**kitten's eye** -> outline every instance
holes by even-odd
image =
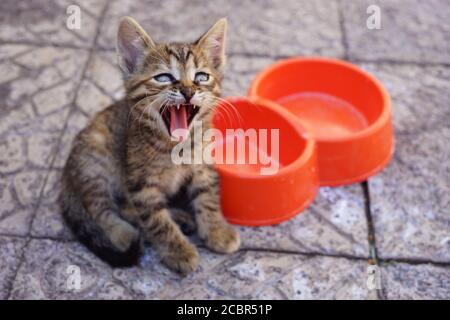
[[[208,74],[204,72],[200,72],[196,73],[194,81],[199,83],[200,82],[205,82],[209,80],[209,74]]]
[[[162,73],[155,76],[154,75],[154,79],[158,82],[165,83],[173,82],[174,81],[174,77],[169,73]]]

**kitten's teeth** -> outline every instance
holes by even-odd
[[[178,104],[177,106],[177,110],[179,110],[180,109],[180,105]]]

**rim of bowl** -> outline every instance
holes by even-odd
[[[283,175],[287,175],[304,165],[313,156],[313,152],[315,152],[315,140],[307,134],[306,130],[301,125],[299,126],[297,121],[291,120],[291,114],[286,110],[281,109],[274,102],[258,97],[253,98],[242,96],[231,96],[224,99],[230,102],[240,100],[249,101],[252,103],[257,104],[274,112],[279,114],[297,133],[299,138],[305,140],[305,146],[302,153],[292,162],[287,165],[280,168],[276,174],[272,175],[265,175],[250,173],[238,173],[235,171],[219,165],[215,165],[215,168],[222,173],[228,176],[239,177],[249,179],[271,179],[274,177],[279,177]]]
[[[294,57],[281,60],[272,64],[260,72],[253,81],[248,92],[250,98],[263,98],[258,95],[256,91],[262,81],[276,69],[283,66],[299,63],[320,63],[337,65],[349,69],[354,72],[358,73],[374,84],[376,89],[381,93],[382,99],[382,109],[380,114],[374,122],[362,130],[345,137],[333,138],[313,138],[317,141],[322,142],[342,142],[365,138],[381,128],[391,118],[391,102],[390,95],[379,80],[374,76],[355,65],[349,62],[340,59],[313,56],[309,57]],[[274,101],[269,100],[279,108],[285,109],[283,106]],[[297,122],[299,122],[296,116],[295,118]]]

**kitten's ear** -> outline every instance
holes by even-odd
[[[222,71],[223,67],[225,63],[225,47],[227,27],[227,18],[222,18],[215,23],[207,32],[196,41],[196,44],[203,49],[206,53],[210,62],[218,71]]]
[[[146,51],[151,47],[156,45],[150,37],[136,21],[130,17],[125,17],[121,19],[118,31],[117,46],[118,63],[120,67],[126,75],[128,75],[136,71],[139,64],[145,56]]]

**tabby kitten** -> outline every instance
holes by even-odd
[[[226,19],[221,19],[194,43],[155,43],[134,19],[126,17],[120,21],[117,46],[119,64],[124,74],[126,97],[97,114],[90,124],[80,132],[74,141],[71,152],[64,169],[60,199],[65,219],[80,241],[100,257],[114,266],[126,266],[134,264],[140,256],[143,241],[148,241],[155,248],[161,259],[170,269],[185,274],[196,269],[199,259],[198,251],[182,232],[196,227],[200,238],[215,252],[228,253],[236,251],[240,245],[240,236],[223,218],[220,207],[218,174],[212,166],[204,164],[186,165],[174,165],[171,159],[171,152],[174,145],[185,138],[176,134],[179,128],[192,131],[193,123],[201,121],[205,129],[210,125],[212,110],[216,107],[220,91],[220,85],[225,59],[224,49],[227,23]],[[184,206],[179,200],[184,199]]]

